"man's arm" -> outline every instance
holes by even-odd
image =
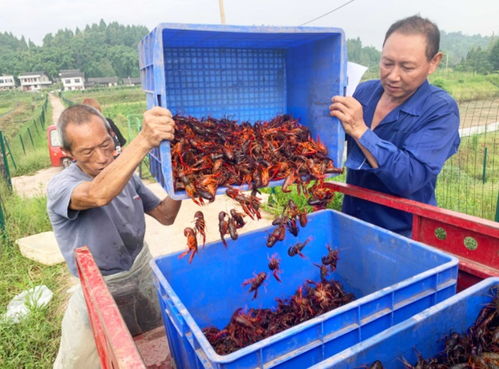
[[[152,148],[158,146],[162,140],[172,140],[174,137],[175,124],[169,111],[163,108],[156,107],[144,113],[144,119],[142,129],[136,138],[132,141],[124,152],[101,172],[91,181],[82,183],[73,190],[69,207],[73,210],[83,210],[103,206],[107,204],[121,192],[130,179],[139,163]]]
[[[182,201],[174,200],[169,197],[165,197],[156,207],[146,213],[154,218],[159,222],[164,225],[169,225],[173,224],[175,220],[181,206]]]
[[[363,119],[363,112],[362,107],[356,99],[351,97],[345,97],[337,96],[333,98],[333,103],[330,107],[330,111],[331,115],[338,118],[342,124],[346,134],[351,136],[362,151],[372,168],[379,168],[378,163],[375,157],[361,144],[359,140],[368,129],[368,128]]]
[[[439,105],[435,105],[425,118],[426,122],[423,128],[409,136],[401,149],[389,141],[382,139],[368,128],[352,131],[351,127],[361,127],[360,123],[356,120],[360,114],[351,111],[345,114],[338,113],[339,109],[334,110],[333,103],[330,108],[331,115],[344,118],[347,124],[342,121],[346,133],[351,132],[351,136],[359,143],[359,147],[365,155],[366,150],[378,166],[373,166],[366,154],[365,158],[371,164],[370,168],[365,165],[350,169],[370,171],[374,174],[395,194],[406,197],[419,190],[429,181],[433,180],[440,171],[446,159],[456,151],[459,140],[458,132],[459,120],[457,108],[442,101]],[[350,110],[346,108],[342,111]]]

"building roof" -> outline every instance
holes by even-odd
[[[130,83],[137,84],[141,83],[141,78],[135,78],[129,77],[125,79],[124,78],[124,82]]]
[[[92,77],[94,78],[89,78],[88,77],[87,82],[92,83],[103,83],[101,84],[108,83],[117,83],[118,81],[118,77]]]
[[[61,70],[59,74],[59,75],[61,78],[80,77],[84,77],[84,73],[83,73],[78,69],[70,69],[66,70]]]
[[[27,72],[25,73],[21,73],[20,72],[19,77],[26,76],[45,75],[45,72]]]

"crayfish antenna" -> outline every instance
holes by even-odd
[[[277,271],[273,271],[273,274],[275,278],[278,282],[282,282],[280,278],[278,276]]]

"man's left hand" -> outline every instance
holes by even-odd
[[[329,107],[330,113],[331,116],[336,117],[340,120],[346,133],[356,139],[359,139],[365,132],[368,128],[363,119],[363,111],[362,106],[355,98],[351,97],[336,96],[332,98],[332,103]]]

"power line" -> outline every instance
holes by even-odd
[[[356,0],[351,0],[331,10],[326,13],[319,16],[311,20],[301,24],[298,26],[303,26],[307,24],[311,23],[332,13],[342,8]]]

